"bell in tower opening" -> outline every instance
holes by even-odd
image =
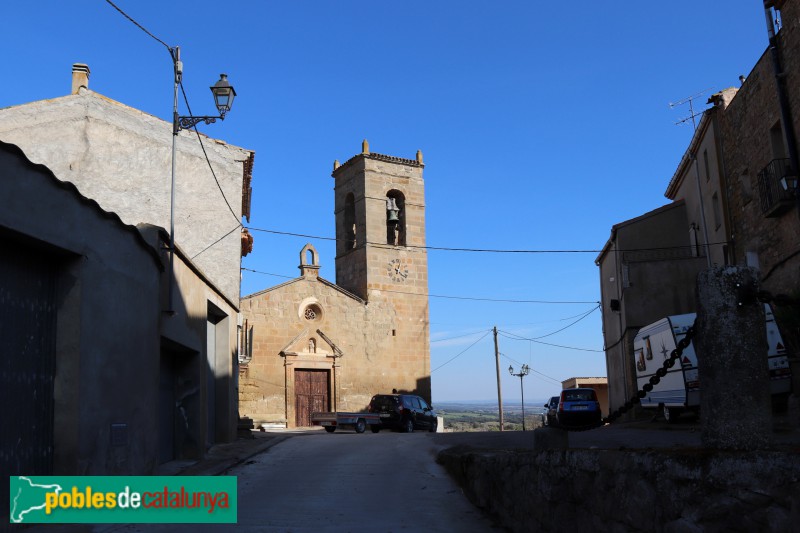
[[[401,236],[402,228],[400,214],[400,209],[395,198],[390,196],[386,198],[387,222],[387,244],[397,246],[401,245]]]

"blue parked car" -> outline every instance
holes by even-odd
[[[560,395],[560,399],[557,410],[557,424],[564,427],[592,427],[601,425],[601,411],[595,390],[590,388],[575,388],[563,390]]]
[[[543,415],[543,426],[557,426],[557,411],[560,398],[559,396],[554,396],[543,406],[546,408],[546,412]]]

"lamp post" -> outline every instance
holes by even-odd
[[[508,371],[512,376],[516,376],[520,378],[521,395],[522,411],[522,421],[523,431],[526,431],[525,425],[524,398],[523,377],[529,374],[530,369],[527,364],[523,364],[521,368],[519,373],[515,373],[513,366],[509,366]]]
[[[178,116],[178,91],[182,78],[182,63],[180,59],[180,47],[175,47],[170,49],[174,64],[173,132],[171,157],[170,228],[170,268],[168,292],[168,308],[166,312],[171,315],[175,313],[173,306],[174,263],[175,240],[174,221],[176,170],[176,140],[180,130],[191,128],[201,122],[208,124],[214,123],[217,119],[224,120],[225,116],[230,110],[236,94],[234,89],[228,82],[226,74],[221,74],[219,80],[210,88],[214,97],[219,116]]]

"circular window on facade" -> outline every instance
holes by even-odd
[[[320,307],[314,303],[310,305],[306,306],[303,312],[303,318],[308,321],[316,321],[320,320],[322,315],[322,311]]]

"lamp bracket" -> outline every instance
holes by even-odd
[[[215,123],[217,119],[224,120],[224,115],[219,116],[180,116],[176,117],[175,126],[175,132],[179,131],[183,129],[189,129],[202,122],[206,124]]]

